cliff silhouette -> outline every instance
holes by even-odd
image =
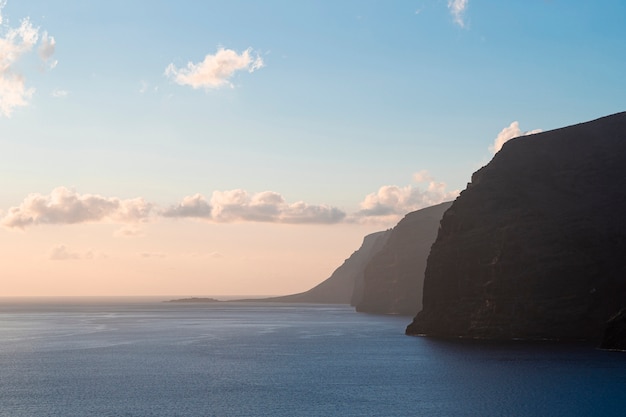
[[[516,339],[600,340],[608,320],[626,306],[626,167],[626,113],[619,113],[589,122],[509,140],[486,166],[474,173],[469,184],[443,216],[440,229],[427,261],[423,292],[423,308],[407,328],[406,334],[495,339]]]
[[[443,212],[451,206],[451,201],[408,213],[393,229],[368,235],[364,239],[360,248],[356,251],[337,268],[330,277],[311,289],[302,293],[252,300],[258,302],[318,303],[329,304],[351,304],[360,312],[384,314],[415,315],[421,306],[419,302],[427,259],[430,248],[436,237]]]
[[[409,213],[394,227],[384,247],[373,256],[365,269],[363,295],[360,302],[355,303],[357,311],[362,312],[385,314],[414,315],[421,309],[421,298],[426,262],[431,246],[435,240],[443,213],[451,206],[452,202],[446,202]]]
[[[304,303],[339,304],[349,304],[360,301],[361,295],[364,269],[374,254],[382,248],[390,234],[390,230],[368,234],[363,240],[361,247],[357,250],[325,280],[316,286],[307,291],[301,293],[289,295],[259,299],[254,301]]]

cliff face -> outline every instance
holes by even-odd
[[[383,232],[379,232],[365,237],[363,244],[360,249],[351,256],[337,271],[345,266],[347,268],[346,272],[340,271],[345,274],[353,276],[353,279],[345,279],[346,283],[352,280],[353,284],[351,292],[350,303],[353,307],[360,303],[364,295],[364,276],[366,267],[374,256],[383,249],[393,231],[390,229]],[[350,265],[346,264],[350,261]]]
[[[621,351],[626,351],[626,308],[624,308],[609,320],[606,326],[600,347],[601,349]]]
[[[357,311],[364,312],[386,314],[414,315],[421,309],[422,287],[426,262],[431,246],[435,240],[443,213],[452,205],[451,201],[410,213],[403,218],[392,231],[386,244],[378,253],[374,255],[365,270],[363,296],[361,301],[355,304]]]
[[[607,320],[626,305],[626,134],[626,112],[582,124],[511,140],[495,156],[491,162],[473,175],[471,182],[443,217],[440,230],[431,250],[425,274],[423,308],[407,329],[407,333],[451,337],[554,339],[600,339]]]
[[[360,300],[362,290],[363,272],[367,264],[375,253],[376,253],[382,248],[390,234],[390,230],[374,233],[366,236],[360,248],[356,251],[324,281],[306,292],[285,296],[268,298],[254,301],[288,302],[301,303],[346,304]]]

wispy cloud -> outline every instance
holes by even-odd
[[[56,89],[52,91],[51,95],[55,98],[65,98],[69,95],[68,91],[59,89]]]
[[[62,244],[54,247],[50,250],[49,255],[49,259],[54,260],[77,260],[86,259],[90,260],[94,258],[93,251],[79,252],[73,251],[66,247],[66,246]]]
[[[73,190],[63,187],[57,187],[49,195],[31,194],[17,207],[11,207],[0,222],[4,227],[23,229],[29,226],[41,224],[70,224],[105,221],[125,223],[146,220],[154,206],[140,198],[123,200],[116,198],[108,198],[91,194],[80,194]]]
[[[138,255],[142,258],[149,259],[147,258],[158,259],[162,259],[167,257],[167,255],[163,253],[159,252],[143,252]]]
[[[501,130],[495,139],[493,144],[489,146],[489,150],[494,154],[498,152],[502,147],[504,143],[513,138],[523,136],[529,135],[542,132],[542,129],[536,129],[529,131],[523,131],[520,129],[518,121],[514,121],[507,127]]]
[[[426,186],[409,185],[405,186],[389,185],[380,187],[378,191],[367,195],[360,205],[361,209],[351,217],[351,221],[366,222],[395,223],[403,216],[410,212],[447,201],[453,200],[459,195],[459,190],[447,191],[445,183],[436,181],[426,170],[415,173],[413,178],[416,184],[422,184]]]
[[[195,89],[200,88],[213,89],[225,86],[232,86],[230,79],[237,71],[247,71],[251,73],[265,66],[262,59],[259,55],[252,56],[253,50],[249,48],[240,54],[233,50],[221,48],[213,55],[207,54],[203,61],[198,63],[189,62],[186,67],[178,68],[172,63],[165,69],[165,74],[179,84],[191,86]]]
[[[53,54],[54,55],[56,44],[54,37],[47,35],[49,34],[44,30],[38,52],[41,59],[44,62],[52,69],[58,64],[57,60],[52,59]]]
[[[465,18],[465,12],[468,6],[469,0],[448,0],[448,8],[453,18],[455,23],[461,27],[465,27],[466,25],[464,18]]]
[[[2,12],[4,7],[6,6],[7,0],[0,0],[0,25],[3,24],[3,17]]]
[[[2,14],[7,1],[0,1],[0,49],[0,114],[10,118],[15,108],[26,106],[35,91],[33,87],[27,89],[24,76],[17,68],[17,63],[21,57],[31,52],[39,39],[39,29],[34,27],[28,18],[23,19],[18,27],[8,27]],[[52,68],[57,64],[51,59],[55,48],[55,40],[44,31],[38,54],[46,64]]]
[[[114,232],[113,235],[114,237],[123,238],[131,238],[140,237],[144,236],[143,230],[135,224],[127,224],[122,227]]]

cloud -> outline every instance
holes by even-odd
[[[56,187],[49,195],[29,194],[19,206],[11,207],[0,219],[0,224],[8,228],[24,229],[30,226],[46,224],[73,224],[103,222],[125,224],[113,233],[115,237],[130,238],[144,235],[138,224],[156,216],[164,218],[200,219],[215,223],[260,222],[286,224],[334,224],[343,222],[354,223],[361,222],[394,223],[409,212],[454,199],[458,194],[458,190],[448,191],[445,183],[436,181],[427,171],[419,171],[412,176],[417,185],[400,186],[392,185],[381,186],[378,191],[367,195],[360,204],[360,209],[349,216],[339,208],[327,205],[315,205],[300,201],[289,204],[281,194],[271,191],[250,193],[242,189],[214,191],[209,200],[200,194],[184,197],[180,203],[164,208],[159,208],[141,198],[123,200],[115,197],[105,197],[93,194],[81,194],[65,187]]]
[[[414,174],[413,173],[413,178],[414,182],[418,183],[429,182],[434,181],[434,179],[426,170],[422,170],[418,172]]]
[[[179,84],[191,86],[195,89],[202,88],[209,89],[213,89],[225,86],[232,86],[229,80],[235,72],[245,70],[251,73],[263,67],[264,64],[260,56],[253,57],[251,47],[240,54],[233,50],[221,48],[213,55],[206,55],[203,61],[196,64],[189,62],[185,68],[178,68],[172,63],[167,66],[165,74]]]
[[[4,26],[0,26],[0,114],[7,117],[11,116],[15,108],[27,106],[36,89],[26,87],[25,78],[17,69],[17,63],[21,57],[31,52],[39,39],[39,29],[34,27],[28,18],[24,18],[18,27],[4,30]],[[56,61],[50,61],[56,47],[54,38],[44,31],[39,51],[40,56],[51,68],[56,65]],[[2,11],[7,1],[0,1],[0,24],[4,23]]]
[[[54,260],[72,260],[89,259],[93,259],[93,252],[89,251],[82,253],[70,251],[66,246],[61,244],[56,246],[51,249],[49,255],[49,259]]]
[[[465,27],[464,15],[468,5],[469,0],[448,0],[448,8],[453,17],[455,23],[461,27]]]
[[[183,218],[187,217],[204,219],[219,223],[244,222],[265,222],[299,224],[312,223],[321,223],[326,224],[339,222],[345,217],[345,213],[337,208],[324,205],[310,205],[304,202],[287,203],[279,193],[268,191],[253,194],[241,189],[224,191],[214,191],[209,203],[202,195],[198,194],[184,198],[182,202],[161,212],[164,217],[174,217]]]
[[[163,210],[161,214],[165,217],[181,217],[204,218],[211,218],[212,214],[212,210],[211,206],[202,195],[198,194],[185,197],[180,204],[171,207],[167,209]]]
[[[0,26],[3,22],[3,20],[2,11],[5,6],[7,2],[7,0],[0,0]]]
[[[0,222],[5,227],[23,229],[28,226],[43,224],[69,224],[104,221],[127,223],[138,222],[147,219],[154,206],[140,198],[123,200],[116,198],[108,198],[97,195],[87,194],[81,194],[64,187],[57,187],[49,195],[31,194],[17,207],[11,207]]]
[[[54,37],[48,35],[48,34],[45,30],[42,35],[41,43],[38,52],[39,52],[39,56],[43,62],[45,62],[51,69],[55,67],[59,61],[51,59],[54,54],[55,50],[56,42]]]
[[[126,225],[119,229],[114,232],[113,235],[114,237],[127,238],[141,237],[144,236],[142,229],[136,225],[132,224],[130,225]]]
[[[220,259],[224,258],[224,256],[221,252],[213,251],[215,252],[203,253],[199,253],[195,252],[188,255],[189,256],[193,258],[203,258]]]
[[[148,252],[143,252],[138,255],[142,258],[146,258],[146,259],[150,258],[155,259],[161,259],[166,258],[167,255],[163,253],[157,252],[158,253]]]
[[[388,185],[380,187],[378,191],[367,195],[360,205],[361,209],[352,216],[349,221],[366,222],[396,223],[402,216],[413,211],[455,199],[459,195],[459,190],[447,191],[445,183],[436,181],[427,171],[421,171],[413,175],[415,182],[428,184],[425,188],[412,185],[404,186]]]
[[[502,129],[495,139],[493,145],[489,145],[489,150],[494,154],[498,152],[502,147],[504,143],[511,139],[516,137],[525,136],[542,132],[541,128],[523,132],[519,127],[518,121],[513,121],[509,126]]]
[[[279,193],[267,191],[250,195],[246,191],[238,189],[227,191],[214,191],[211,200],[213,220],[221,222],[251,221],[299,224],[306,223],[337,223],[345,217],[345,213],[336,208],[323,205],[309,205],[301,201],[289,205]]]
[[[65,98],[67,97],[69,93],[65,90],[56,89],[52,91],[51,95],[55,98]]]

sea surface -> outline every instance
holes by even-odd
[[[83,416],[484,416],[626,416],[626,354],[601,351],[585,344],[485,343],[438,340],[403,335],[410,318],[359,314],[347,306],[251,304],[235,303],[178,304],[149,300],[50,300],[0,299],[0,416]]]

